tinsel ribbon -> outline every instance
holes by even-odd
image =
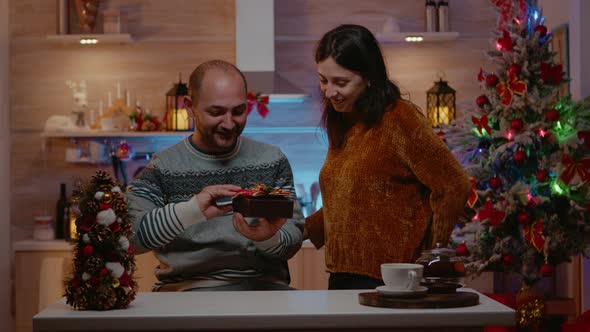
[[[488,123],[488,119],[487,115],[484,114],[481,118],[478,118],[474,116],[472,116],[472,121],[477,127],[478,131],[482,134],[483,134],[482,129],[485,129],[490,136],[491,134],[491,129]]]
[[[250,91],[247,96],[247,112],[249,115],[255,105],[258,112],[263,119],[269,114],[269,110],[267,106],[269,102],[269,96],[263,96],[259,93],[255,94]]]
[[[590,166],[590,157],[586,157],[576,162],[572,156],[566,153],[562,157],[561,163],[566,167],[562,173],[560,174],[559,179],[565,184],[569,186],[570,182],[572,181],[577,173],[584,182],[590,179],[590,172],[589,174]]]
[[[489,200],[484,204],[484,208],[477,212],[477,217],[482,221],[489,219],[491,224],[494,226],[498,226],[505,217],[506,213],[502,210],[496,210],[491,202]]]
[[[503,83],[499,83],[496,87],[496,89],[502,100],[502,105],[506,106],[510,106],[512,102],[513,98],[513,93],[522,96],[527,90],[527,83],[521,80],[518,80],[517,76],[512,70],[509,74],[509,78],[507,82]]]
[[[287,197],[291,195],[291,192],[280,188],[276,188],[272,187],[262,184],[257,184],[249,189],[245,189],[238,191],[238,195],[241,195],[249,197],[256,196],[282,196]]]
[[[478,199],[478,195],[476,189],[476,182],[474,177],[470,177],[471,187],[471,192],[467,202],[471,209],[474,206]]]
[[[532,326],[540,324],[543,319],[544,314],[545,310],[545,306],[543,301],[539,299],[536,299],[529,302],[518,307],[516,311],[516,321],[517,325],[521,327]]]
[[[523,227],[524,237],[525,241],[533,246],[538,252],[542,251],[545,244],[545,238],[543,234],[544,225],[542,219],[533,224]]]
[[[547,63],[541,63],[539,68],[540,70],[540,78],[546,83],[550,82],[553,84],[558,84],[562,81],[562,77],[563,67],[561,64],[552,65]]]

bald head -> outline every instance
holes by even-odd
[[[247,84],[244,76],[240,70],[234,65],[226,61],[220,60],[212,60],[200,64],[192,73],[189,80],[189,92],[194,104],[198,103],[204,80],[208,73],[215,73],[216,77],[222,76],[231,76],[235,75],[242,79],[244,89],[244,93],[247,94]]]

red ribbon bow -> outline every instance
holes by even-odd
[[[258,112],[262,118],[264,118],[268,115],[269,111],[268,107],[265,105],[268,105],[269,101],[269,97],[267,96],[263,96],[259,93],[255,94],[251,92],[249,92],[247,96],[247,112],[249,115],[255,105],[258,111]]]
[[[470,177],[471,187],[471,193],[469,197],[467,202],[471,209],[474,206],[478,199],[478,195],[476,189],[476,182],[474,177]]]
[[[497,42],[501,49],[509,52],[513,50],[513,40],[512,40],[508,31],[505,30],[504,29],[502,38],[498,39]]]
[[[563,65],[559,64],[552,66],[547,63],[540,63],[540,78],[546,83],[559,84],[562,80]]]
[[[509,78],[507,82],[503,83],[499,83],[496,87],[498,93],[502,99],[502,105],[507,106],[511,105],[513,97],[513,93],[522,96],[527,90],[527,84],[523,81],[518,79],[516,74],[512,70],[509,74]]]
[[[496,210],[491,202],[489,200],[484,204],[484,208],[477,213],[478,218],[482,221],[489,219],[491,224],[494,226],[498,226],[505,217],[506,213],[502,210]]]
[[[538,252],[542,252],[545,242],[545,238],[543,234],[544,225],[542,219],[532,224],[523,227],[524,237],[525,241],[533,246]]]
[[[484,115],[480,118],[478,118],[474,116],[472,116],[472,121],[477,127],[478,130],[482,135],[483,133],[482,129],[485,129],[487,131],[488,135],[491,135],[491,129],[488,123],[488,119],[487,115]]]
[[[569,185],[572,180],[577,173],[584,182],[590,180],[590,173],[587,171],[590,170],[590,157],[586,157],[581,159],[580,161],[576,162],[573,157],[566,153],[562,157],[561,164],[567,167],[565,169],[560,175],[559,178],[564,184]]]

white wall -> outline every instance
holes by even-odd
[[[10,172],[10,150],[9,107],[9,45],[8,0],[0,0],[0,331],[12,331],[11,302],[11,286],[10,269],[12,257],[10,234],[10,190],[9,186]]]

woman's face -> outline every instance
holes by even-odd
[[[317,67],[321,91],[330,102],[336,111],[345,113],[355,111],[354,106],[357,100],[367,87],[366,81],[357,73],[349,70],[337,64],[332,57],[328,58],[318,63]]]

